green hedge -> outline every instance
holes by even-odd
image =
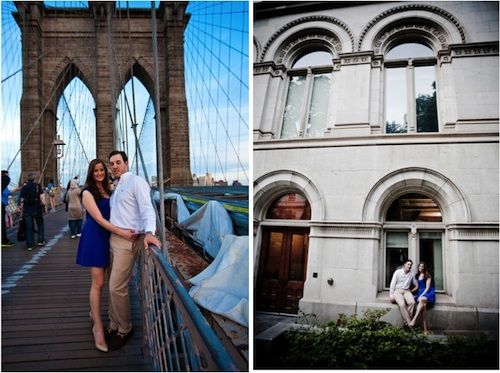
[[[257,365],[263,367],[302,368],[413,368],[423,367],[432,368],[498,368],[498,343],[483,336],[472,337],[450,336],[445,342],[433,341],[417,331],[398,328],[379,320],[388,311],[388,310],[367,311],[363,318],[341,316],[336,320],[319,326],[287,331],[278,346],[278,351],[273,351],[267,362],[257,360]]]

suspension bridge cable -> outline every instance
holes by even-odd
[[[75,128],[76,134],[79,142],[82,147],[83,153],[87,162],[91,162],[90,161],[85,151],[85,148],[83,144],[78,130],[76,127],[75,122],[70,109],[67,101],[63,91],[62,97],[64,101],[68,107],[69,110],[68,111],[70,116],[71,122]]]
[[[219,86],[223,91],[227,97],[229,102],[233,107],[241,118],[246,127],[247,128],[248,128],[248,124],[245,120],[241,115],[236,106],[232,101],[230,95],[224,88],[217,79],[217,78],[209,68],[209,71],[214,79],[218,82]],[[219,63],[221,63],[232,75],[236,77],[237,80],[246,87],[248,88],[248,87],[237,75],[233,73],[230,69],[222,60],[218,59]],[[199,43],[203,43],[201,40],[197,39]],[[203,61],[206,66],[206,61]],[[214,52],[210,51],[209,52],[213,54],[213,53]]]
[[[44,107],[42,109],[40,113],[31,128],[23,142],[22,142],[20,147],[10,164],[8,165],[7,169],[8,171],[19,154],[29,138],[31,134],[34,130],[40,121],[40,118],[41,120],[43,114],[52,100],[56,92],[56,87],[57,87],[61,84],[63,80],[61,79],[57,85],[57,86],[54,86],[52,93]],[[71,65],[68,65],[65,70],[67,71]]]
[[[241,160],[239,154],[237,153],[233,143],[229,135],[227,128],[224,124],[224,122],[221,117],[221,121],[225,130],[227,136],[235,154],[236,155],[246,177],[248,178],[248,177],[241,162]],[[205,87],[205,88],[208,92],[208,88],[204,79],[202,83]],[[219,117],[220,117],[220,113],[218,108],[216,106],[215,108],[216,112]],[[214,104],[214,101],[212,96],[210,92],[208,94],[213,104]],[[196,66],[196,68],[199,73],[199,66]],[[200,52],[196,49],[198,53]],[[238,114],[241,116],[240,112]]]

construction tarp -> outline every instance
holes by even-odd
[[[248,299],[249,251],[248,236],[244,236],[226,235],[223,240],[218,254],[210,265],[203,271],[188,281],[194,286],[190,289],[189,293],[196,303],[208,310],[226,317],[240,324],[248,327],[248,319],[249,311]]]
[[[229,234],[234,234],[233,225],[232,221],[228,213],[221,203],[214,201],[209,201],[186,219],[178,223],[193,235],[191,236],[203,247],[206,252],[214,258],[216,257],[220,249],[223,237]]]
[[[174,200],[176,201],[177,211],[177,216],[175,217],[178,222],[182,221],[186,219],[190,216],[190,213],[185,204],[183,199],[181,195],[176,193],[168,193],[164,194],[164,199],[169,200]],[[155,191],[153,195],[153,198],[155,202],[159,202],[160,196],[160,195],[159,191]]]

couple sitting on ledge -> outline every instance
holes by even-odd
[[[431,284],[432,280],[430,274],[428,273],[424,262],[420,262],[418,266],[418,270],[415,276],[411,270],[413,262],[408,259],[404,263],[402,268],[396,270],[393,275],[390,285],[390,301],[398,304],[402,315],[404,324],[410,327],[414,326],[419,316],[422,315],[423,329],[425,335],[429,332],[426,313],[428,303],[435,304],[435,291]],[[417,304],[416,312],[414,313],[415,304]],[[415,286],[410,290],[411,285]],[[416,291],[415,295],[412,294]]]

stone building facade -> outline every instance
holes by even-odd
[[[315,313],[321,321],[333,319],[340,313],[362,314],[365,309],[391,308],[386,318],[395,324],[402,323],[398,308],[389,302],[388,288],[392,273],[407,256],[417,264],[421,259],[428,264],[438,294],[436,304],[429,313],[430,328],[498,330],[499,259],[498,226],[499,217],[498,132],[499,117],[498,2],[383,2],[267,3],[255,3],[254,40],[254,220],[255,310],[285,313]]]

